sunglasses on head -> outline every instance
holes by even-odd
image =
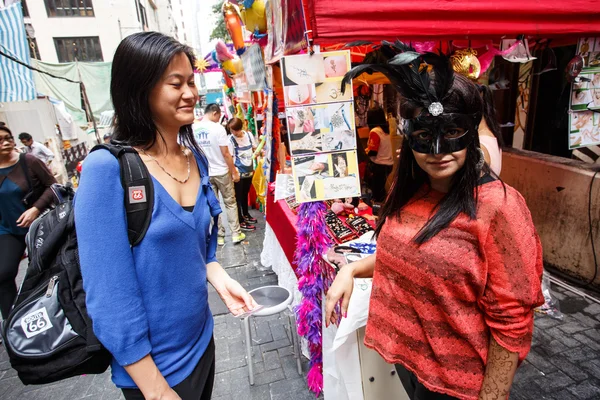
[[[409,120],[405,120],[404,127],[404,134],[408,141],[409,147],[416,152],[427,154],[446,154],[456,152],[465,149],[473,140],[477,134],[477,130],[481,117],[481,113],[468,114],[452,113],[447,113],[436,116],[432,116],[428,114],[422,115]]]

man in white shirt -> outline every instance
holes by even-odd
[[[233,243],[239,243],[247,237],[241,231],[234,188],[234,182],[240,181],[240,175],[234,164],[229,148],[230,141],[224,127],[219,123],[221,116],[221,109],[216,103],[207,105],[203,119],[192,126],[195,139],[208,159],[210,182],[217,196],[221,193],[224,203]],[[219,245],[224,245],[225,230],[219,217],[219,234],[218,241]]]
[[[37,158],[41,160],[47,165],[54,159],[54,155],[51,150],[39,142],[35,142],[30,134],[24,132],[19,135],[19,139],[24,146],[25,153],[30,153]]]

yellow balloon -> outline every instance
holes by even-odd
[[[252,5],[250,9],[245,9],[241,12],[242,20],[243,20],[247,30],[254,33],[257,29],[259,33],[267,33],[267,24],[266,17],[265,4],[264,0],[255,0]]]

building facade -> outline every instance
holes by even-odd
[[[76,1],[64,0],[22,0],[24,20],[30,43],[32,57],[45,62],[56,63],[79,61],[93,62],[100,61],[110,62],[118,45],[122,39],[131,34],[143,31],[158,31],[174,37],[183,42],[191,44],[191,22],[186,21],[185,4],[190,0],[80,0]]]

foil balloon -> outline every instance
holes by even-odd
[[[451,63],[454,71],[470,79],[476,80],[480,76],[481,70],[481,66],[479,61],[477,58],[477,52],[470,48],[466,49],[456,50],[450,58]]]
[[[223,3],[222,11],[224,16],[225,24],[227,30],[231,38],[235,48],[238,55],[242,55],[245,50],[245,47],[242,29],[243,24],[238,6],[227,1]]]
[[[267,25],[265,4],[264,0],[254,0],[251,6],[247,7],[242,10],[241,15],[243,21],[248,31],[255,33],[257,32],[262,34],[267,32]]]

